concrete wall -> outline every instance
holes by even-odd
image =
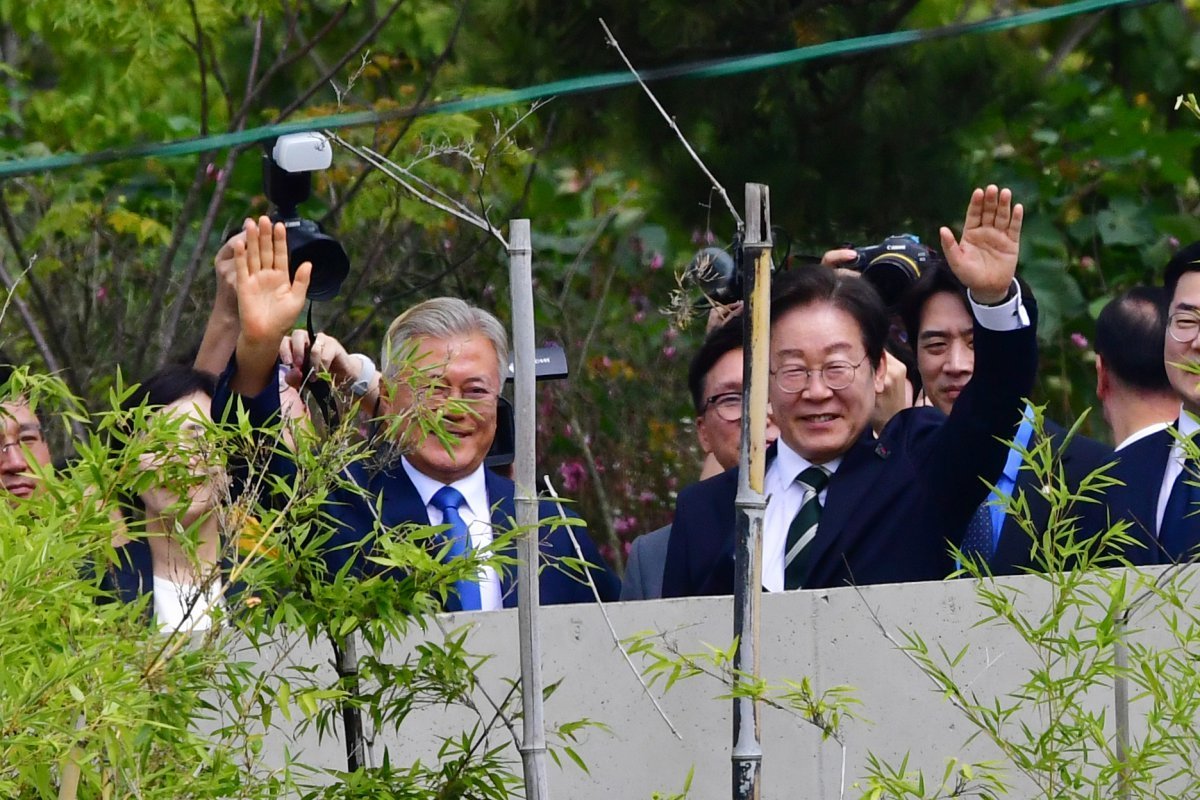
[[[762,674],[772,682],[810,677],[818,691],[842,683],[856,688],[862,718],[844,723],[846,797],[860,796],[850,786],[865,773],[869,752],[896,764],[909,753],[909,769],[924,768],[929,778],[940,779],[947,758],[996,759],[1001,755],[980,738],[966,746],[974,730],[929,681],[881,632],[870,609],[897,638],[905,631],[917,632],[930,647],[953,653],[969,648],[953,672],[978,698],[1004,698],[1039,664],[1023,641],[1004,626],[978,624],[988,615],[977,599],[974,581],[764,594],[762,621]],[[565,760],[561,770],[551,765],[551,787],[555,799],[649,798],[653,791],[679,791],[690,768],[694,770],[691,798],[730,797],[730,701],[716,699],[724,687],[706,676],[682,682],[668,692],[652,690],[681,736],[678,740],[659,716],[617,649],[598,606],[544,608],[545,680],[563,682],[547,703],[548,724],[587,718],[606,724],[611,731],[590,730],[577,748],[591,771],[587,775]],[[843,771],[842,750],[806,723],[787,713],[766,708],[762,715],[764,798],[839,798]],[[726,648],[732,637],[732,602],[728,597],[613,604],[605,607],[619,637],[657,630],[684,652],[702,650],[706,643]],[[469,649],[494,656],[479,671],[481,684],[492,698],[502,698],[519,672],[516,613],[506,612],[447,615],[430,632],[431,639],[464,625],[470,626]],[[433,759],[441,735],[452,735],[478,721],[469,710],[424,709],[400,730],[373,731],[372,756],[377,764],[387,749],[393,764]],[[268,736],[268,759],[280,763],[285,745],[296,759],[337,769],[345,764],[342,743],[277,729]],[[1032,611],[1045,605],[1049,594],[1039,577],[1021,577],[1000,582],[1017,593],[1019,605]],[[328,653],[295,647],[286,658],[296,664],[328,662]],[[1098,687],[1088,700],[1099,707],[1112,705],[1111,687]],[[418,641],[395,642],[388,657],[402,659]],[[502,725],[491,735],[494,746],[512,741]],[[278,666],[280,648],[262,657]],[[1142,638],[1157,636],[1153,622]],[[519,773],[519,754],[511,751]]]

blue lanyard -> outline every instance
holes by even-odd
[[[1008,457],[1002,474],[996,484],[996,489],[989,494],[988,499],[993,531],[992,552],[996,551],[1000,535],[1006,516],[1005,504],[999,502],[1001,497],[1008,498],[1012,497],[1023,460],[1022,451],[1027,451],[1032,436],[1033,428],[1032,407],[1026,406],[1023,418],[1017,430],[1013,445],[1009,450]]]

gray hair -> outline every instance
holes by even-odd
[[[409,309],[393,320],[385,336],[381,361],[382,375],[393,379],[399,371],[414,339],[422,337],[446,338],[452,336],[480,333],[492,344],[497,354],[499,378],[502,384],[507,376],[509,353],[507,332],[501,322],[488,311],[471,305],[460,299],[451,297],[439,297],[424,301]]]

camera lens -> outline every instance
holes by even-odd
[[[308,260],[312,265],[310,285],[307,294],[308,298],[319,301],[330,300],[337,296],[341,286],[349,271],[349,259],[340,243],[322,232],[314,221],[302,219],[285,220],[289,258],[289,269],[293,279],[297,267]]]
[[[886,305],[890,307],[895,306],[908,287],[916,281],[920,274],[919,266],[911,257],[896,253],[887,253],[876,258],[863,268],[862,275],[874,285]]]

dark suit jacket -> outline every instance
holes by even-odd
[[[345,470],[356,485],[366,489],[365,494],[340,487],[332,487],[324,510],[333,529],[323,553],[329,571],[334,574],[348,564],[360,575],[376,569],[367,558],[373,550],[377,528],[374,511],[378,506],[382,526],[389,528],[410,524],[429,525],[428,511],[398,458],[388,466],[375,469],[356,461]],[[577,558],[567,527],[549,524],[539,531],[541,551],[544,561],[540,575],[540,600],[543,605],[594,601],[592,592],[584,576],[567,572],[555,562],[560,558]],[[515,528],[514,483],[485,469],[485,484],[492,511],[492,523],[497,532]],[[595,566],[590,571],[602,601],[617,600],[620,587],[618,579],[609,571],[584,528],[574,530],[585,561]],[[240,398],[255,426],[264,426],[279,417],[278,389],[273,382],[255,398]],[[232,361],[219,383],[213,401],[214,418],[221,419],[230,411],[233,401],[228,385],[236,365]],[[515,566],[498,570],[505,607],[516,607]],[[294,463],[279,455],[271,460],[270,472],[290,479],[294,474]],[[560,516],[556,504],[542,501],[539,507],[539,519],[552,521]],[[516,558],[516,544],[499,554]]]
[[[908,409],[897,414],[876,441],[868,428],[847,453],[830,481],[819,528],[811,547],[812,568],[806,588],[942,579],[955,569],[947,545],[957,541],[976,508],[989,492],[981,477],[1001,474],[1009,448],[1001,441],[1012,437],[1033,384],[1037,366],[1036,324],[1017,331],[997,332],[975,324],[976,372],[948,418],[933,408]],[[737,469],[683,489],[678,498],[664,576],[664,597],[732,593],[734,570],[733,557]],[[1032,323],[1037,309],[1026,299]]]
[[[1051,449],[1063,471],[1068,487],[1073,491],[1077,490],[1082,480],[1101,467],[1114,461],[1115,455],[1110,447],[1094,440],[1076,434],[1064,449],[1061,444],[1068,431],[1056,422],[1045,420],[1045,434],[1051,439]],[[1039,567],[1033,561],[1033,541],[1012,516],[1007,516],[998,539],[996,551],[989,562],[989,567],[994,575],[1020,574]],[[1014,497],[1023,492],[1029,504],[1031,518],[1038,530],[1043,532],[1049,517],[1049,503],[1041,493],[1034,472],[1023,464],[1017,478]]]
[[[662,598],[663,574],[671,528],[671,524],[641,536],[633,541],[622,582],[620,598],[622,601],[655,599]]]
[[[1193,550],[1200,542],[1200,515],[1190,514],[1182,520],[1186,534],[1183,546],[1172,552],[1164,551],[1160,545],[1157,521],[1157,507],[1163,479],[1174,440],[1172,428],[1156,432],[1127,446],[1116,454],[1119,460],[1110,474],[1125,485],[1108,489],[1106,506],[1099,508],[1086,518],[1085,532],[1097,531],[1118,520],[1126,520],[1132,523],[1128,533],[1137,541],[1123,550],[1122,555],[1135,565],[1167,564],[1195,556]]]

